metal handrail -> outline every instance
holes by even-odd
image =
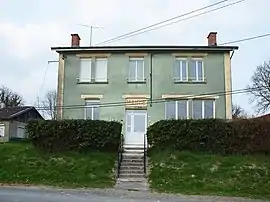
[[[143,155],[144,161],[144,173],[146,176],[146,157],[147,153],[146,144],[146,133],[144,136],[144,157]]]
[[[118,151],[118,157],[117,172],[117,178],[119,178],[120,172],[120,168],[122,160],[123,154],[123,135],[121,134],[119,146]]]

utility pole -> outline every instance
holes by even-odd
[[[92,40],[93,30],[94,28],[103,29],[103,27],[96,26],[84,24],[78,24],[76,25],[86,27],[90,29],[90,33],[89,38],[90,42],[90,46],[92,46]]]

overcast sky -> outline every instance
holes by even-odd
[[[103,27],[103,29],[95,29],[93,33],[93,44],[97,43],[108,39],[143,27],[153,23],[173,17],[221,0],[89,0],[5,0],[0,0],[0,31],[1,75],[0,84],[5,85],[21,94],[29,105],[33,105],[38,95],[42,96],[46,91],[56,89],[57,81],[57,64],[49,64],[43,88],[42,83],[48,60],[57,60],[57,54],[49,50],[53,46],[70,45],[70,33],[79,33],[82,39],[81,45],[89,45],[89,29],[76,24],[88,24]],[[140,35],[105,45],[144,44],[203,45],[207,44],[206,37],[210,31],[218,31],[218,43],[226,42],[253,36],[269,33],[270,16],[269,12],[270,0],[245,0],[244,2],[198,17],[168,26]],[[246,87],[256,66],[270,59],[270,52],[269,48],[270,36],[260,39],[234,44],[239,46],[239,50],[234,55],[232,62],[233,89],[241,89]],[[249,113],[253,113],[254,108],[249,103],[247,94],[233,95],[233,102],[245,108]]]

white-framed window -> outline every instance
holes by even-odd
[[[0,137],[4,137],[5,135],[5,126],[4,125],[0,125]]]
[[[128,74],[128,81],[134,81],[132,82],[141,81],[145,81],[144,58],[142,57],[140,58],[131,58],[129,59]]]
[[[100,110],[100,100],[86,100],[85,103],[85,117],[83,118],[88,119],[95,120],[99,120]]]
[[[188,81],[188,62],[187,58],[176,58],[174,70],[174,80],[177,81]]]
[[[82,82],[107,82],[107,58],[97,58],[94,60],[91,58],[81,58],[80,61],[80,74],[79,81]]]
[[[107,58],[97,58],[95,61],[95,81],[98,82],[106,82],[107,80]]]
[[[196,82],[204,81],[204,63],[202,58],[192,58],[191,61],[189,68],[189,77],[191,81],[198,81]]]
[[[189,100],[167,100],[165,104],[165,118],[168,119],[188,119],[189,117]]]
[[[90,58],[81,58],[80,61],[80,72],[79,81],[82,82],[91,82],[92,74],[92,59]]]
[[[215,118],[215,100],[210,100],[212,99],[206,100],[198,100],[194,99],[192,102],[192,118],[195,119],[200,119]]]

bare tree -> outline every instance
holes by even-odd
[[[5,107],[9,107],[22,106],[24,103],[22,96],[5,86],[1,86],[0,89],[0,103],[4,104]]]
[[[55,120],[56,118],[56,108],[57,94],[55,90],[51,90],[53,91],[48,91],[45,96],[43,100],[41,101],[42,107],[41,105],[42,110],[40,111],[42,111],[50,117],[50,119]]]
[[[250,92],[252,96],[251,101],[252,102],[256,104],[256,109],[258,113],[263,113],[270,109],[270,61],[266,62],[263,63],[263,64],[256,67],[256,69],[251,78],[251,85],[248,86],[249,92]]]
[[[247,114],[243,108],[241,106],[237,105],[233,105],[232,108],[232,118],[235,119],[247,118]]]

